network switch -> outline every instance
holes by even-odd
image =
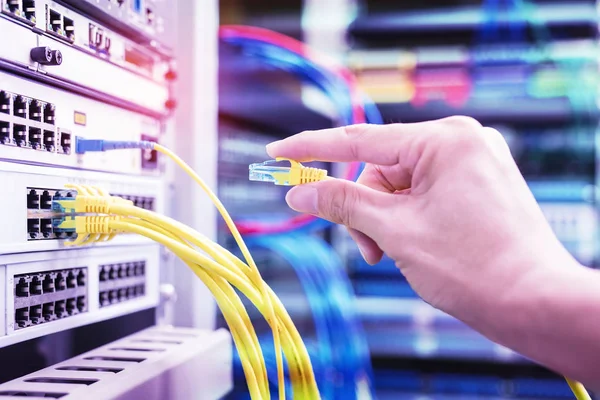
[[[77,156],[73,150],[76,136],[86,138],[98,138],[110,140],[145,140],[158,141],[162,133],[161,122],[155,119],[53,88],[40,85],[28,80],[0,72],[0,159],[11,160],[36,164],[133,174],[161,174],[157,159],[149,159],[142,153],[135,151],[128,151],[125,158],[123,152],[101,153],[90,153],[83,156]]]
[[[98,186],[115,195],[119,195],[131,201],[139,207],[159,212],[164,212],[164,187],[161,181],[150,177],[140,177],[51,168],[0,162],[0,172],[3,176],[3,184],[10,189],[4,196],[0,197],[0,207],[6,210],[12,210],[5,217],[4,223],[12,229],[0,230],[0,254],[7,253],[60,249],[66,246],[65,242],[74,239],[73,233],[65,232],[59,229],[56,222],[71,216],[57,216],[52,209],[53,201],[63,198],[68,199],[76,196],[76,191],[66,188],[68,183],[77,183]],[[112,245],[144,243],[149,241],[137,235],[119,235],[109,242],[95,244],[103,247]]]
[[[160,247],[155,244],[138,246],[63,250],[56,252],[27,253],[0,256],[0,275],[7,278],[0,291],[4,294],[0,303],[6,303],[6,329],[0,324],[0,347],[42,335],[91,323],[151,307],[158,302]],[[114,293],[114,299],[109,305],[101,301],[104,292]]]
[[[169,113],[166,104],[170,97],[167,76],[170,69],[169,61],[116,35],[110,35],[110,54],[99,53],[97,47],[90,47],[88,25],[94,22],[66,10],[55,4],[52,9],[60,12],[62,27],[50,28],[53,33],[48,33],[44,24],[38,21],[41,26],[36,31],[16,23],[0,14],[0,31],[4,37],[11,37],[11,46],[0,46],[0,65],[5,69],[12,70],[62,88],[66,88],[75,93],[155,117],[164,117]],[[60,62],[33,57],[31,50],[48,48],[53,55],[60,54]],[[71,41],[59,33],[64,33],[64,18],[68,15],[67,19],[73,21],[74,39]],[[129,90],[122,90],[125,86]]]

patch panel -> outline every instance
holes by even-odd
[[[17,19],[30,25],[35,25],[36,21],[36,0],[3,0],[1,12],[13,18]]]
[[[99,284],[99,304],[101,308],[137,298],[145,295],[146,291],[146,264],[143,260],[134,262],[100,265],[98,274]]]
[[[86,267],[46,271],[15,275],[13,280],[14,329],[17,330],[73,316],[87,311],[88,285],[88,272]]]
[[[71,154],[70,142],[71,138],[71,132],[58,130],[66,145],[57,146],[56,139],[57,135],[55,126],[55,105],[44,101],[8,91],[2,90],[0,96],[0,144],[9,145],[36,150],[40,150],[52,153]]]
[[[65,184],[81,184],[101,187],[111,194],[121,196],[134,202],[138,207],[160,213],[164,211],[165,187],[161,180],[154,177],[120,175],[61,168],[52,168],[0,161],[0,169],[3,179],[3,186],[11,188],[10,194],[0,197],[0,207],[11,211],[5,219],[5,223],[13,228],[0,231],[0,254],[63,249],[68,245],[64,242],[75,238],[75,233],[70,230],[63,230],[58,227],[60,221],[73,216],[59,214],[52,210],[53,201],[63,197],[72,198],[76,196],[76,191],[66,189]],[[107,242],[97,243],[85,247],[107,247],[131,244],[150,243],[149,239],[133,234],[122,234]]]
[[[158,120],[56,89],[35,84],[34,82],[0,72],[0,158],[25,163],[63,167],[87,170],[108,171],[128,174],[161,175],[163,171],[154,152],[130,151],[125,158],[122,152],[88,154],[84,157],[78,157],[74,151],[75,135],[85,138],[96,138],[101,137],[108,140],[149,140],[158,141],[163,128]],[[14,115],[14,101],[16,95],[25,101],[25,112],[18,112],[26,118]],[[16,110],[20,110],[24,107],[20,106]]]

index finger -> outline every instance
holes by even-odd
[[[409,124],[371,125],[366,124],[356,125],[313,131],[306,131],[282,140],[267,145],[267,152],[272,158],[281,157],[302,161],[351,162],[357,161],[384,165],[396,165],[410,149],[415,140],[422,141],[427,134],[438,130],[435,121]]]

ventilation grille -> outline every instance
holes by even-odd
[[[13,400],[21,398],[70,400],[77,399],[95,400],[140,398],[141,393],[145,393],[144,400],[165,399],[164,394],[156,392],[157,378],[172,391],[167,398],[188,399],[220,398],[231,388],[231,347],[229,334],[225,330],[213,331],[204,331],[185,328],[153,327],[53,366],[4,384],[0,386],[0,400]],[[179,387],[166,383],[165,379],[172,379],[179,374],[177,368],[187,368],[185,375],[203,370],[208,371],[208,380],[201,379],[189,381],[196,389],[191,393],[189,387]],[[205,397],[204,393],[215,393],[209,397]]]

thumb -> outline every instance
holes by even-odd
[[[377,231],[381,232],[382,224],[387,223],[385,218],[393,204],[394,196],[390,194],[377,191],[353,182],[337,179],[329,179],[318,182],[296,186],[289,191],[286,197],[287,204],[296,211],[315,215],[334,223],[341,224],[361,232],[377,240]]]

